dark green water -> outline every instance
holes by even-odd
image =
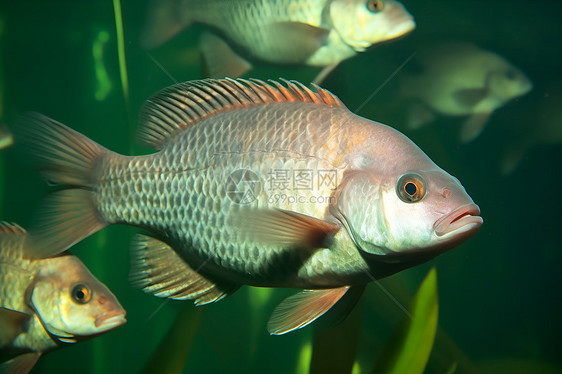
[[[550,98],[562,92],[561,53],[562,28],[559,24],[562,5],[558,0],[473,2],[435,1],[402,1],[417,21],[417,29],[406,38],[369,51],[343,63],[323,84],[354,110],[411,54],[432,40],[467,40],[501,55],[523,70],[534,83],[534,91],[494,112],[483,134],[468,145],[457,142],[459,120],[443,119],[421,130],[409,131],[403,129],[392,106],[395,81],[391,81],[358,114],[402,129],[440,166],[460,179],[482,211],[485,224],[474,238],[425,265],[401,273],[381,282],[406,306],[431,265],[437,267],[439,286],[439,330],[426,373],[445,373],[456,360],[458,373],[562,372],[561,272],[562,252],[560,205],[562,138],[530,150],[513,173],[503,177],[498,168],[505,146],[524,140],[540,123],[561,121],[562,101],[558,111],[546,112],[543,106]],[[2,121],[10,124],[18,115],[30,110],[41,112],[85,134],[114,151],[131,155],[148,151],[133,144],[137,113],[143,101],[156,91],[173,83],[168,74],[180,82],[204,77],[197,45],[200,28],[194,26],[151,54],[167,70],[166,74],[137,44],[145,17],[145,1],[122,1],[122,6],[129,95],[125,97],[121,82],[114,11],[112,1],[73,1],[4,1],[0,3],[0,101]],[[156,367],[160,373],[171,355],[186,359],[184,372],[215,373],[307,373],[314,329],[309,327],[283,337],[269,337],[265,324],[273,308],[293,290],[257,290],[246,287],[215,305],[196,309],[191,302],[164,301],[128,286],[128,244],[135,229],[113,225],[72,248],[94,274],[114,292],[128,312],[128,324],[101,337],[52,352],[41,359],[33,372],[134,373]],[[403,313],[375,284],[370,284],[359,310],[351,316],[360,326],[358,334],[332,340],[335,352],[357,347],[358,372],[368,372]],[[46,184],[13,147],[0,153],[0,218],[28,227],[34,209],[46,192]],[[311,69],[261,67],[249,76],[260,78],[282,77],[310,81],[316,73]],[[176,320],[174,339],[165,337]]]

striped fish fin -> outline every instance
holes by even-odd
[[[131,247],[131,270],[129,278],[132,285],[156,296],[182,300],[191,299],[199,306],[219,300],[236,290],[238,286],[230,284],[218,284],[206,278],[193,269],[167,244],[155,238],[139,234],[134,237]]]
[[[347,292],[351,286],[345,286],[339,288],[315,290],[306,290],[289,297],[276,307],[267,325],[270,335],[281,335],[304,327],[316,320],[330,310]]]
[[[140,123],[138,139],[143,145],[157,149],[161,149],[165,143],[177,133],[205,118],[216,114],[220,112],[236,110],[244,107],[286,102],[308,102],[320,105],[346,107],[334,94],[313,84],[315,92],[298,82],[281,79],[285,86],[276,81],[269,80],[269,84],[263,81],[254,79],[250,80],[224,78],[226,79],[209,79],[179,83],[164,89],[149,99],[143,106],[140,113]]]
[[[27,234],[25,229],[24,229],[20,226],[14,223],[10,223],[5,221],[0,221],[0,238],[5,236],[8,235],[25,235]]]
[[[22,257],[24,244],[27,234],[26,230],[14,223],[9,223],[4,221],[0,221],[0,258],[20,259]]]

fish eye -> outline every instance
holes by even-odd
[[[380,0],[368,0],[366,4],[367,9],[371,12],[373,13],[377,13],[383,10],[383,2]]]
[[[91,299],[92,295],[92,292],[89,287],[83,284],[77,284],[72,288],[71,293],[71,297],[74,302],[78,304],[84,304],[88,303]]]
[[[426,184],[424,180],[420,175],[413,173],[406,173],[399,178],[396,185],[396,192],[398,196],[403,202],[410,203],[414,203],[419,201],[425,196],[426,188]]]
[[[513,80],[517,78],[517,74],[515,70],[509,69],[505,72],[505,77],[509,80]]]

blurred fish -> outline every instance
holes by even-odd
[[[42,354],[62,346],[66,343],[73,343],[102,334],[125,324],[125,311],[111,292],[91,274],[78,258],[68,253],[63,253],[54,258],[32,259],[27,258],[26,243],[28,236],[24,229],[14,224],[0,223],[0,355],[12,357],[0,365],[0,372],[13,372],[24,373],[29,371]]]
[[[372,45],[402,36],[416,28],[412,17],[399,2],[392,0],[290,0],[270,1],[248,0],[168,0],[155,2],[148,14],[148,20],[140,42],[147,48],[156,47],[192,23],[198,23],[208,25],[219,33],[204,33],[201,42],[202,51],[205,57],[211,78],[238,77],[251,68],[251,64],[239,54],[270,63],[304,65],[326,67],[325,75],[343,60],[363,51]]]
[[[199,305],[217,301],[243,285],[310,289],[285,300],[275,311],[268,325],[270,333],[280,334],[308,325],[339,301],[333,320],[340,320],[357,300],[366,283],[429,260],[472,236],[482,224],[478,209],[457,179],[440,169],[409,139],[390,127],[353,115],[336,96],[318,87],[316,93],[297,82],[281,83],[225,79],[187,82],[171,86],[148,100],[141,112],[140,140],[160,152],[143,156],[123,156],[110,151],[60,123],[35,113],[20,119],[21,136],[51,182],[66,188],[52,194],[45,205],[43,225],[37,228],[38,242],[65,248],[112,223],[124,223],[145,228],[157,237],[138,236],[133,246],[132,279],[146,291],[162,297],[193,300]],[[35,247],[40,255],[55,255],[43,245]],[[283,178],[288,172],[293,180]]]
[[[460,138],[462,142],[468,142],[476,138],[482,131],[492,112],[512,100],[529,92],[532,88],[532,83],[521,71],[500,56],[471,44],[458,42],[441,44],[422,49],[413,59],[420,71],[412,73],[405,71],[400,74],[400,90],[402,97],[416,99],[409,114],[408,124],[412,129],[433,121],[437,115],[448,116],[468,116],[461,129]]]
[[[0,150],[1,150],[10,146],[13,144],[13,139],[12,135],[4,123],[0,121]]]
[[[562,87],[546,88],[547,94],[542,98],[536,109],[522,114],[524,120],[518,121],[518,128],[511,127],[508,131],[506,139],[507,145],[502,156],[500,167],[501,173],[505,175],[512,173],[517,167],[525,155],[532,149],[539,146],[562,144]]]

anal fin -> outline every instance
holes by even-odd
[[[236,290],[239,286],[225,282],[219,284],[208,279],[193,269],[169,245],[155,238],[140,234],[135,236],[131,245],[131,266],[130,279],[133,286],[140,288],[145,292],[154,294],[155,296],[181,300],[190,299],[194,300],[195,305],[202,305],[217,301]]]
[[[277,306],[272,315],[267,325],[269,333],[273,335],[281,335],[306,326],[320,317],[333,307],[348,291],[352,287],[348,286],[338,288],[317,290],[305,290],[286,299]]]
[[[467,120],[463,123],[460,134],[460,139],[462,143],[467,143],[475,139],[483,131],[484,127],[490,116],[492,112],[479,112],[473,114],[469,116]]]

